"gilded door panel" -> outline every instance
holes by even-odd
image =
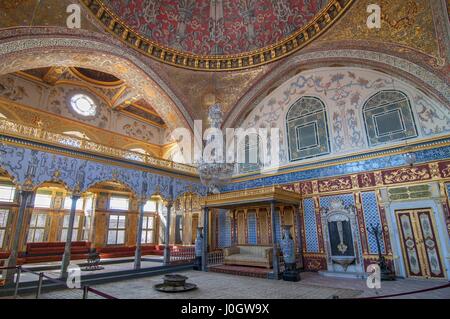
[[[420,211],[417,213],[421,232],[423,244],[423,247],[425,251],[428,265],[429,272],[429,276],[435,278],[443,278],[445,277],[442,266],[440,253],[438,247],[438,242],[436,239],[435,233],[433,225],[433,221],[429,211]]]
[[[397,218],[400,229],[402,245],[405,262],[407,269],[407,275],[413,277],[436,278],[445,278],[445,271],[442,266],[443,265],[439,248],[439,240],[437,236],[434,220],[431,209],[419,209],[421,210],[401,211],[397,212]]]
[[[198,217],[199,216],[196,215],[192,216],[192,243],[195,243],[197,235],[198,221]]]
[[[420,255],[419,250],[416,243],[417,243],[413,228],[413,225],[411,217],[410,212],[399,212],[397,215],[400,229],[402,244],[407,271],[409,276],[421,277],[424,276],[419,257]]]
[[[264,245],[268,245],[269,243],[269,231],[268,224],[267,213],[265,210],[261,210],[258,214],[258,218],[260,227],[260,232],[261,244]]]

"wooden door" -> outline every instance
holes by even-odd
[[[435,223],[431,209],[422,209],[418,210],[413,210],[397,211],[396,213],[401,241],[403,256],[405,262],[407,275],[408,277],[431,278],[445,278],[445,272],[442,266],[442,262],[438,236],[436,230]]]

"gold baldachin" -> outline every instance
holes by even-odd
[[[256,50],[245,53],[233,55],[206,55],[206,56],[187,53],[171,48],[166,47],[151,40],[143,36],[131,28],[119,17],[104,4],[102,0],[81,0],[86,7],[105,28],[109,32],[118,37],[121,41],[152,58],[161,62],[175,66],[193,70],[210,71],[229,71],[246,69],[259,66],[276,61],[293,53],[304,47],[322,34],[343,15],[355,0],[330,0],[327,6],[323,9],[307,24],[288,37],[272,45]]]

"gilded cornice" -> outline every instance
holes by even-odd
[[[15,122],[25,125],[34,125],[38,123],[43,128],[54,133],[61,133],[69,130],[67,129],[76,127],[81,130],[90,137],[92,141],[101,143],[113,147],[119,148],[134,147],[141,147],[156,157],[162,157],[163,151],[163,146],[151,143],[94,126],[70,119],[61,117],[49,112],[42,110],[38,110],[30,106],[25,105],[0,97],[0,109],[7,117]]]
[[[40,150],[51,153],[67,155],[78,158],[87,158],[110,164],[111,160],[115,160],[119,165],[150,170],[154,169],[164,171],[170,174],[176,174],[176,176],[194,177],[198,176],[196,168],[194,167],[173,162],[168,160],[160,159],[134,152],[103,145],[90,141],[46,131],[39,127],[33,127],[17,123],[4,119],[0,119],[0,139],[9,144],[34,149]]]
[[[231,55],[216,56],[212,55],[208,56],[204,56],[191,54],[163,46],[151,40],[144,37],[131,28],[127,26],[123,20],[115,14],[100,0],[83,0],[81,1],[105,28],[107,31],[116,36],[123,42],[142,53],[160,62],[183,68],[194,70],[211,71],[226,71],[244,69],[259,66],[276,61],[293,53],[304,47],[320,36],[336,22],[347,10],[355,0],[330,0],[327,6],[302,28],[283,40],[270,46],[246,53]]]
[[[254,180],[262,178],[277,176],[316,169],[331,167],[349,163],[353,163],[361,161],[387,157],[390,156],[432,149],[440,147],[450,146],[450,135],[438,137],[428,139],[424,139],[408,144],[408,148],[404,148],[404,144],[400,145],[400,144],[387,147],[380,147],[369,152],[367,151],[358,152],[351,154],[336,156],[331,159],[320,161],[316,159],[312,161],[302,163],[302,164],[293,163],[283,166],[277,171],[271,174],[268,172],[263,175],[256,172],[234,176],[232,182],[235,183]]]
[[[256,189],[228,192],[206,196],[201,201],[201,205],[205,207],[219,207],[245,205],[263,202],[268,202],[272,201],[278,203],[282,203],[298,205],[300,201],[300,197],[298,193],[286,190],[279,186],[272,186],[270,187],[265,187]]]

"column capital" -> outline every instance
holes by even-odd
[[[82,194],[77,192],[73,192],[70,197],[71,197],[72,200],[79,200],[82,196]]]
[[[166,206],[168,208],[172,208],[174,204],[174,201],[171,199],[167,199],[169,200],[164,200],[163,202],[164,206]]]
[[[18,188],[19,192],[24,193],[33,193],[35,190],[35,188],[33,184],[32,183],[31,179],[27,179],[24,184],[20,185],[18,185]]]
[[[141,196],[143,197],[137,197],[136,199],[139,206],[145,205],[150,199],[146,196]]]

